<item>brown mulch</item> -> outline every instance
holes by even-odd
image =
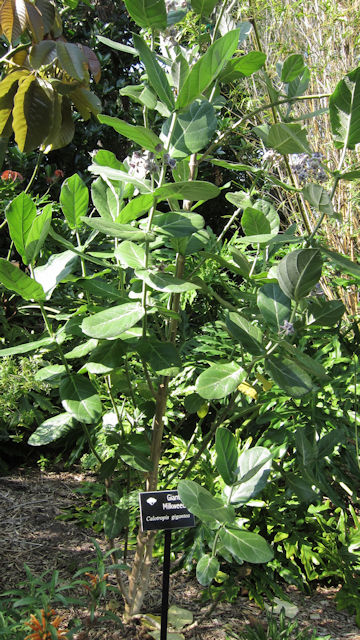
[[[81,528],[72,522],[65,522],[55,519],[67,508],[82,502],[83,498],[73,492],[85,480],[92,480],[94,476],[87,476],[83,473],[53,472],[20,469],[6,477],[0,478],[0,504],[1,514],[0,547],[0,592],[16,587],[25,578],[24,563],[28,565],[32,573],[38,576],[47,570],[58,570],[63,581],[69,580],[78,569],[91,564],[95,556],[92,538],[96,539],[102,549],[106,549],[105,540],[91,530]],[[355,618],[344,612],[337,612],[334,600],[337,588],[319,588],[310,597],[290,587],[288,593],[292,601],[299,609],[297,619],[301,628],[316,629],[319,636],[330,636],[332,640],[360,640],[360,632],[355,623]],[[264,621],[266,616],[255,603],[251,602],[244,596],[240,596],[234,603],[219,603],[211,615],[200,622],[199,626],[186,633],[186,638],[198,640],[226,640],[228,629],[237,634],[248,624]],[[125,638],[136,640],[149,640],[149,636],[138,621],[122,629],[112,620],[90,620],[88,608],[59,611],[67,618],[76,617],[81,619],[83,627],[77,635],[77,640],[118,640]],[[196,620],[209,607],[200,602],[201,588],[195,580],[183,571],[171,575],[170,594],[171,603],[192,611]],[[161,567],[154,564],[149,592],[143,610],[153,613],[160,613],[161,593]],[[121,599],[110,593],[109,602],[103,604],[103,610],[110,609],[121,615]]]

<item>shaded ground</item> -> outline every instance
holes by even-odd
[[[0,478],[0,509],[1,514],[0,547],[0,592],[16,587],[20,581],[25,579],[24,561],[36,576],[47,570],[59,570],[62,580],[69,580],[79,568],[86,566],[94,560],[94,546],[91,539],[95,537],[102,548],[106,548],[105,541],[92,531],[83,529],[71,523],[55,520],[65,507],[69,507],[84,499],[74,495],[74,489],[79,487],[85,478],[83,474],[64,472],[47,472],[20,470],[10,476]],[[336,610],[334,601],[336,589],[319,588],[312,596],[306,596],[295,589],[289,591],[290,598],[300,608],[297,617],[302,628],[317,629],[319,636],[331,636],[331,640],[360,640],[360,630],[356,627],[354,617]],[[265,613],[245,597],[238,597],[235,603],[220,603],[209,617],[200,622],[199,626],[186,633],[186,637],[198,640],[226,640],[226,630],[237,633],[247,624],[265,620]],[[89,620],[89,609],[85,606],[60,612],[68,618],[77,617],[82,620],[83,628],[76,636],[76,640],[118,640],[125,638],[148,640],[150,637],[138,622],[123,629],[111,620]],[[171,576],[171,603],[192,611],[196,619],[204,613],[207,607],[200,602],[200,586],[187,574],[179,572]],[[161,571],[155,564],[151,579],[150,591],[144,609],[154,614],[160,612],[161,594]],[[103,608],[121,614],[121,602],[112,593]]]

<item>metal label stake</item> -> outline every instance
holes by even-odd
[[[139,498],[141,527],[142,531],[155,530],[165,530],[164,545],[163,573],[162,594],[161,623],[160,640],[167,640],[168,607],[169,593],[170,563],[171,537],[171,529],[177,529],[195,527],[195,520],[193,514],[191,514],[181,501],[179,496],[177,490],[163,491],[139,492]]]
[[[171,530],[165,530],[164,541],[164,548],[163,571],[162,594],[161,621],[161,625],[160,640],[167,640],[168,607],[169,593],[170,564],[171,538]]]

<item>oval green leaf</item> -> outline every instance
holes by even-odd
[[[251,532],[233,528],[226,527],[220,530],[220,539],[226,548],[236,560],[241,562],[260,563],[265,563],[271,561],[274,555],[270,546],[262,536]]]
[[[144,309],[137,303],[126,303],[105,310],[95,314],[83,320],[81,327],[83,332],[88,336],[100,339],[110,339],[115,338],[132,327],[140,321],[144,315]]]
[[[96,390],[89,380],[83,376],[77,374],[73,374],[64,378],[60,386],[60,396],[62,404],[65,410],[77,420],[86,424],[96,423],[102,415],[102,407],[100,398],[97,394]]]
[[[235,362],[231,362],[221,365],[213,365],[202,373],[201,373],[196,382],[196,391],[202,398],[209,399],[220,399],[225,397],[236,390],[236,389],[245,376],[244,370]]]

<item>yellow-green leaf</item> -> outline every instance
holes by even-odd
[[[18,88],[18,82],[20,78],[26,76],[28,72],[20,71],[15,71],[5,78],[0,84],[0,136],[10,137],[12,130],[12,111],[14,103],[14,97]]]
[[[19,39],[26,26],[27,15],[24,0],[4,0],[0,8],[0,23],[3,31],[8,41],[12,43]]]
[[[84,120],[88,120],[91,114],[98,115],[101,111],[101,103],[95,94],[88,90],[84,88],[78,88],[72,92],[70,96],[78,112],[80,113]]]
[[[26,19],[27,25],[31,32],[33,37],[33,42],[39,43],[43,39],[44,35],[44,25],[41,13],[40,11],[33,3],[26,0],[25,6],[26,10]]]
[[[13,127],[15,135],[15,140],[21,152],[29,152],[38,147],[47,136],[50,130],[53,95],[52,89],[50,84],[43,80],[37,79],[32,74],[19,82],[19,87],[14,99],[13,120]]]

